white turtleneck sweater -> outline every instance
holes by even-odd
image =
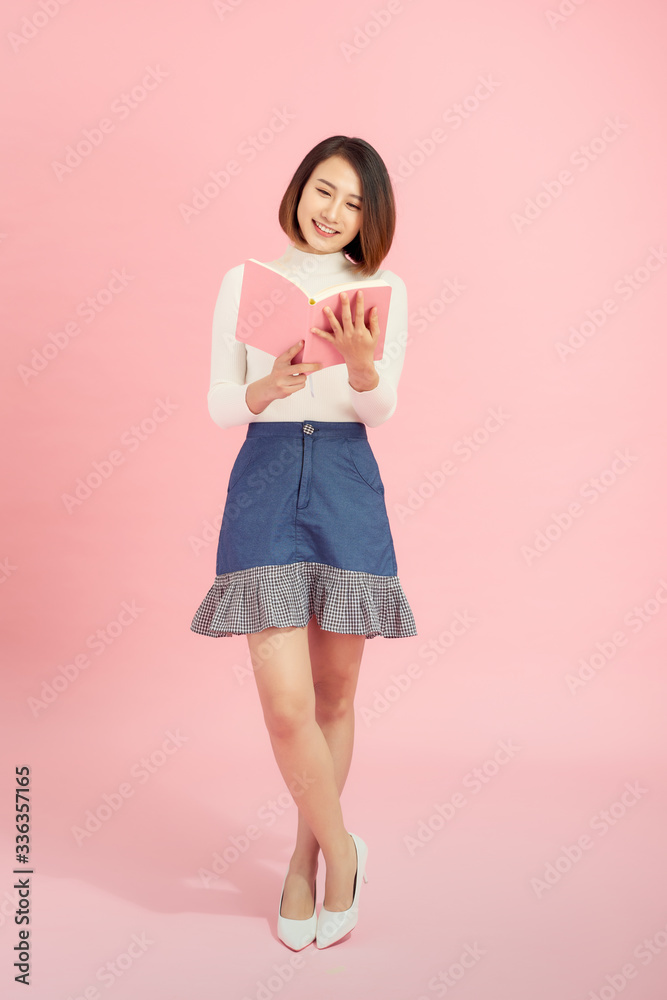
[[[346,363],[333,365],[310,374],[304,387],[285,398],[273,400],[259,415],[251,412],[245,400],[247,385],[271,373],[275,357],[235,338],[244,264],[240,264],[225,272],[214,311],[210,387],[207,398],[210,417],[222,428],[258,421],[360,421],[373,428],[391,417],[397,405],[397,387],[403,365],[408,332],[407,291],[402,278],[388,270],[378,270],[373,277],[382,279],[392,286],[383,358],[374,362],[379,378],[379,384],[371,390],[357,391],[349,383]],[[266,265],[290,278],[311,295],[333,285],[349,281],[365,281],[354,274],[353,267],[341,251],[323,254],[301,251],[290,243],[284,255]]]

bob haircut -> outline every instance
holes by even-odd
[[[322,140],[305,156],[295,172],[282,198],[279,209],[279,222],[282,229],[294,243],[305,241],[297,219],[297,210],[303,189],[317,165],[331,156],[338,155],[345,159],[357,173],[361,181],[363,202],[361,227],[359,232],[351,242],[344,247],[343,251],[356,266],[353,271],[361,277],[369,277],[375,273],[391,247],[395,230],[396,212],[394,195],[388,172],[382,159],[373,147],[361,138],[338,135]]]

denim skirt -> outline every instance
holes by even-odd
[[[305,626],[314,614],[322,630],[367,636],[402,637],[417,635],[414,617],[400,583],[380,472],[363,423],[315,421],[250,422],[247,434],[231,470],[217,548],[215,580],[194,615],[190,628],[197,633],[214,637],[253,633],[268,627]]]

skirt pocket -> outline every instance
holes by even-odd
[[[246,438],[243,443],[239,451],[231,470],[227,489],[227,493],[231,492],[237,485],[243,481],[252,466],[255,455],[257,441]]]
[[[376,493],[383,496],[385,491],[378,464],[368,441],[363,438],[345,438],[346,451],[352,466],[363,482]]]

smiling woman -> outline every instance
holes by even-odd
[[[382,478],[365,429],[386,422],[395,411],[407,336],[407,292],[402,278],[380,266],[392,243],[395,224],[394,198],[387,169],[374,148],[362,139],[334,136],[319,143],[300,163],[281,201],[278,220],[291,241],[282,256],[265,266],[296,281],[310,297],[333,285],[379,278],[392,286],[380,372],[373,359],[380,328],[372,308],[366,326],[361,294],[354,305],[341,293],[341,320],[329,314],[330,331],[312,329],[337,348],[340,364],[292,363],[303,343],[299,340],[276,358],[235,337],[245,263],[229,269],[223,279],[214,314],[209,413],[221,428],[248,423],[247,434],[230,474],[217,552],[215,581],[194,615],[190,629],[211,637],[247,634],[253,672],[276,760],[288,786],[294,775],[306,771],[313,781],[294,796],[298,806],[297,842],[283,885],[278,917],[278,936],[295,951],[315,941],[324,948],[343,938],[355,925],[368,848],[362,839],[345,830],[339,798],[351,763],[354,726],[354,698],[365,640],[377,636],[396,638],[417,635],[414,618],[399,579]],[[318,918],[315,911],[317,866],[320,849],[326,861],[325,899]],[[308,376],[317,387],[312,395],[303,391]]]
[[[314,225],[316,234],[325,237],[329,240],[334,236],[344,237],[344,245],[351,242],[357,235],[361,227],[362,205],[361,195],[342,190],[341,197],[346,199],[343,204],[335,196],[338,189],[337,185],[323,177],[310,178],[302,192],[297,211],[297,218],[301,233]],[[354,187],[358,186],[354,179],[356,175],[351,166],[339,156],[335,156],[326,161],[327,166],[321,172],[329,171],[340,180]]]
[[[342,137],[334,137],[316,146],[304,159],[294,175],[283,197],[279,210],[279,224],[298,248],[314,253],[330,253],[342,250],[355,264],[353,276],[371,277],[387,255],[393,239],[396,221],[394,196],[386,169],[379,156],[382,170],[372,155],[365,155],[368,144],[360,145],[351,159],[349,147],[346,156],[336,142]],[[319,224],[334,230],[334,239],[317,228]],[[311,241],[314,234],[319,242]],[[357,139],[349,142],[363,143]]]

